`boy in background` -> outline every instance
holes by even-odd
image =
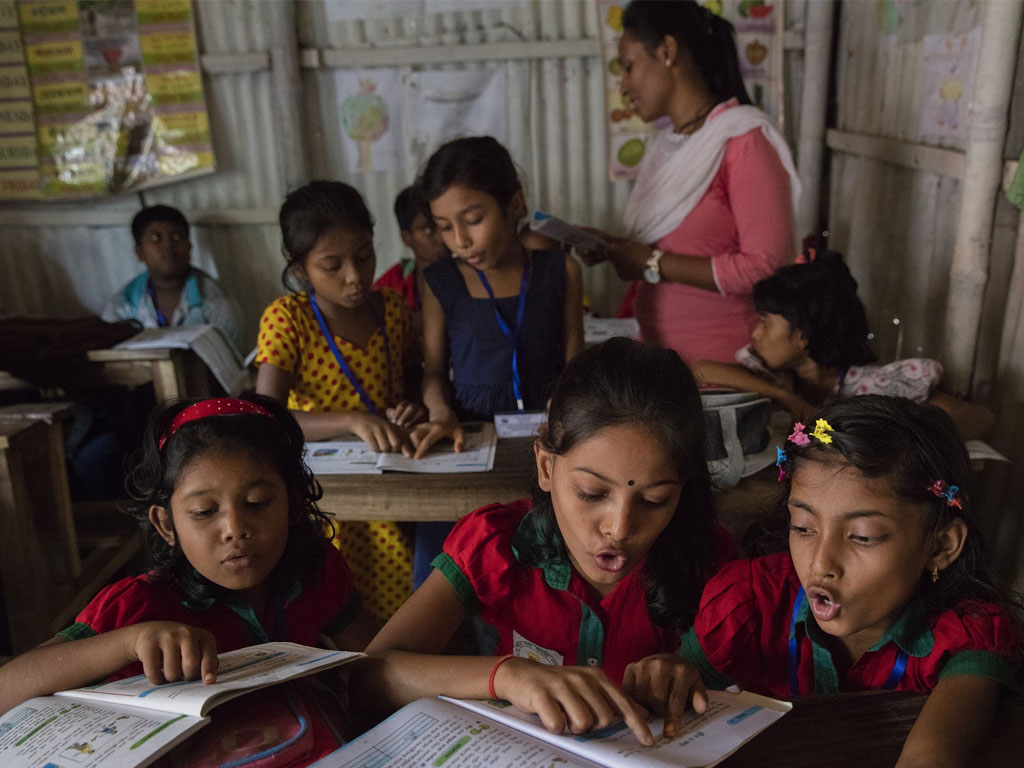
[[[101,316],[107,322],[130,319],[140,322],[144,328],[175,327],[184,325],[211,324],[218,328],[240,354],[244,349],[238,309],[213,278],[190,263],[191,247],[188,222],[179,210],[164,204],[142,209],[134,218],[131,225],[137,258],[147,267],[145,271],[122,288],[104,307]]]

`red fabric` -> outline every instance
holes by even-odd
[[[709,663],[722,676],[749,690],[775,697],[789,698],[788,661],[788,641],[793,608],[800,584],[788,552],[727,564],[706,586],[693,630]],[[980,650],[1014,659],[1020,646],[1019,632],[1011,616],[1001,606],[964,602],[954,610],[948,610],[931,621],[935,642],[932,652],[923,657],[909,656],[906,671],[896,690],[928,693],[937,685],[944,664],[957,652]],[[881,690],[891,672],[900,648],[892,641],[876,651],[863,654],[840,681],[841,691]],[[813,642],[798,625],[800,640],[798,674],[800,695],[814,694]]]
[[[634,309],[644,341],[675,349],[688,362],[706,359],[733,362],[735,351],[746,344],[757,319],[750,296],[754,284],[793,259],[795,248],[793,217],[789,178],[776,152],[759,129],[728,141],[720,169],[703,198],[677,228],[659,241],[658,247],[669,252],[711,258],[719,293],[677,283],[638,283]]]
[[[413,269],[406,277],[404,273],[406,262],[399,262],[382,274],[373,285],[373,289],[391,288],[400,294],[410,308],[418,311],[421,307],[417,283],[417,270]]]
[[[494,504],[477,510],[460,520],[446,539],[444,549],[470,583],[480,604],[480,616],[496,627],[499,637],[496,653],[530,657],[535,646],[549,653],[547,660],[558,661],[554,654],[562,657],[561,665],[587,665],[587,659],[578,657],[582,605],[586,604],[601,622],[604,632],[602,668],[613,681],[620,684],[626,665],[652,654],[677,651],[680,634],[653,626],[648,615],[640,568],[627,575],[608,596],[599,600],[574,568],[567,589],[556,589],[546,583],[544,569],[519,564],[512,550],[512,541],[519,524],[531,507],[531,500],[523,499],[507,505]],[[729,532],[720,529],[715,548],[724,554],[736,547]],[[538,660],[544,660],[544,653],[537,653]]]
[[[76,623],[85,625],[97,634],[146,621],[173,621],[210,631],[216,639],[218,653],[249,646],[257,642],[244,619],[219,600],[206,610],[194,610],[182,604],[180,595],[172,585],[149,582],[149,573],[133,577],[127,577],[103,589],[78,615]],[[285,606],[286,637],[289,642],[312,646],[318,645],[318,636],[343,612],[353,595],[351,575],[342,555],[330,545],[324,544],[324,561],[318,573],[303,580],[301,593]],[[142,663],[136,663],[113,675],[111,680],[142,674]],[[266,614],[258,618],[264,628],[273,627],[269,606]]]

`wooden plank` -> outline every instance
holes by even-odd
[[[938,174],[954,178],[962,178],[963,174],[965,156],[963,152],[866,134],[852,133],[831,129],[826,132],[826,145],[834,151],[874,159],[890,164]]]
[[[200,63],[202,71],[206,74],[215,75],[265,71],[271,69],[271,59],[268,50],[248,53],[206,54],[200,55]]]
[[[600,45],[597,39],[548,41],[481,44],[477,45],[423,46],[395,48],[340,49],[332,48],[320,49],[320,63],[323,67],[336,69],[370,67],[384,67],[530,59],[548,59],[594,57],[600,56]],[[308,66],[314,60],[303,51],[299,54],[303,66]]]
[[[76,585],[77,589],[74,594],[53,616],[49,621],[48,627],[51,635],[70,625],[78,614],[96,594],[141,548],[139,538],[137,534],[112,547],[99,547],[89,554],[83,562],[83,576]]]

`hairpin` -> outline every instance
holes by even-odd
[[[834,430],[825,419],[818,418],[816,422],[815,428],[811,435],[813,437],[817,438],[821,443],[826,444],[832,443],[832,437],[827,433],[834,432]]]
[[[962,509],[962,504],[958,497],[960,488],[956,485],[947,485],[946,482],[940,479],[933,482],[928,488],[936,497],[945,498],[947,506]]]
[[[776,465],[779,470],[777,481],[780,482],[786,478],[786,471],[784,465],[788,458],[787,453],[783,448],[776,446],[777,450],[777,458]]]
[[[795,261],[796,264],[809,264],[815,261],[817,255],[815,247],[808,247],[805,251],[797,255]]]
[[[806,426],[800,422],[795,422],[792,433],[788,436],[788,440],[798,446],[806,446],[810,441],[810,437],[805,432]]]

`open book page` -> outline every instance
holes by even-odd
[[[1009,459],[996,450],[996,449],[984,441],[978,439],[965,441],[965,447],[971,460],[978,461],[990,460],[994,461],[1009,462]]]
[[[6,768],[35,768],[42,766],[85,768],[129,768],[146,765],[208,723],[210,719],[129,707],[109,707],[57,696],[31,699],[0,717],[0,764]]]
[[[337,666],[362,657],[361,653],[326,650],[289,643],[279,642],[247,647],[219,655],[220,664],[216,683],[207,685],[198,680],[154,685],[141,675],[92,687],[60,692],[57,696],[88,700],[114,705],[124,704],[200,717],[219,704],[247,692]]]
[[[444,701],[433,699],[422,699],[408,705],[362,736],[314,764],[314,768],[429,768],[442,765],[446,768],[600,768],[597,764],[573,756],[569,753]]]
[[[380,474],[383,470],[419,473],[459,473],[488,471],[493,469],[497,438],[493,423],[474,422],[463,424],[465,439],[463,452],[455,453],[453,442],[446,441],[433,445],[427,455],[420,459],[407,458],[398,453],[377,453],[371,450],[367,444],[359,440],[306,442],[306,462],[315,474]]]
[[[171,328],[159,328],[147,329],[116,345],[115,349],[134,349],[173,348],[191,349],[204,363],[227,393],[233,394],[248,387],[249,379],[239,354],[218,329],[212,325],[188,325]]]
[[[651,730],[658,742],[652,747],[643,747],[624,723],[620,722],[599,731],[581,735],[549,734],[537,716],[524,713],[505,702],[444,699],[503,724],[530,734],[578,756],[602,765],[646,768],[714,766],[791,709],[791,704],[746,692],[740,693],[709,691],[710,701],[707,711],[701,715],[688,711],[679,735],[671,740],[662,736],[663,720],[652,720]]]

